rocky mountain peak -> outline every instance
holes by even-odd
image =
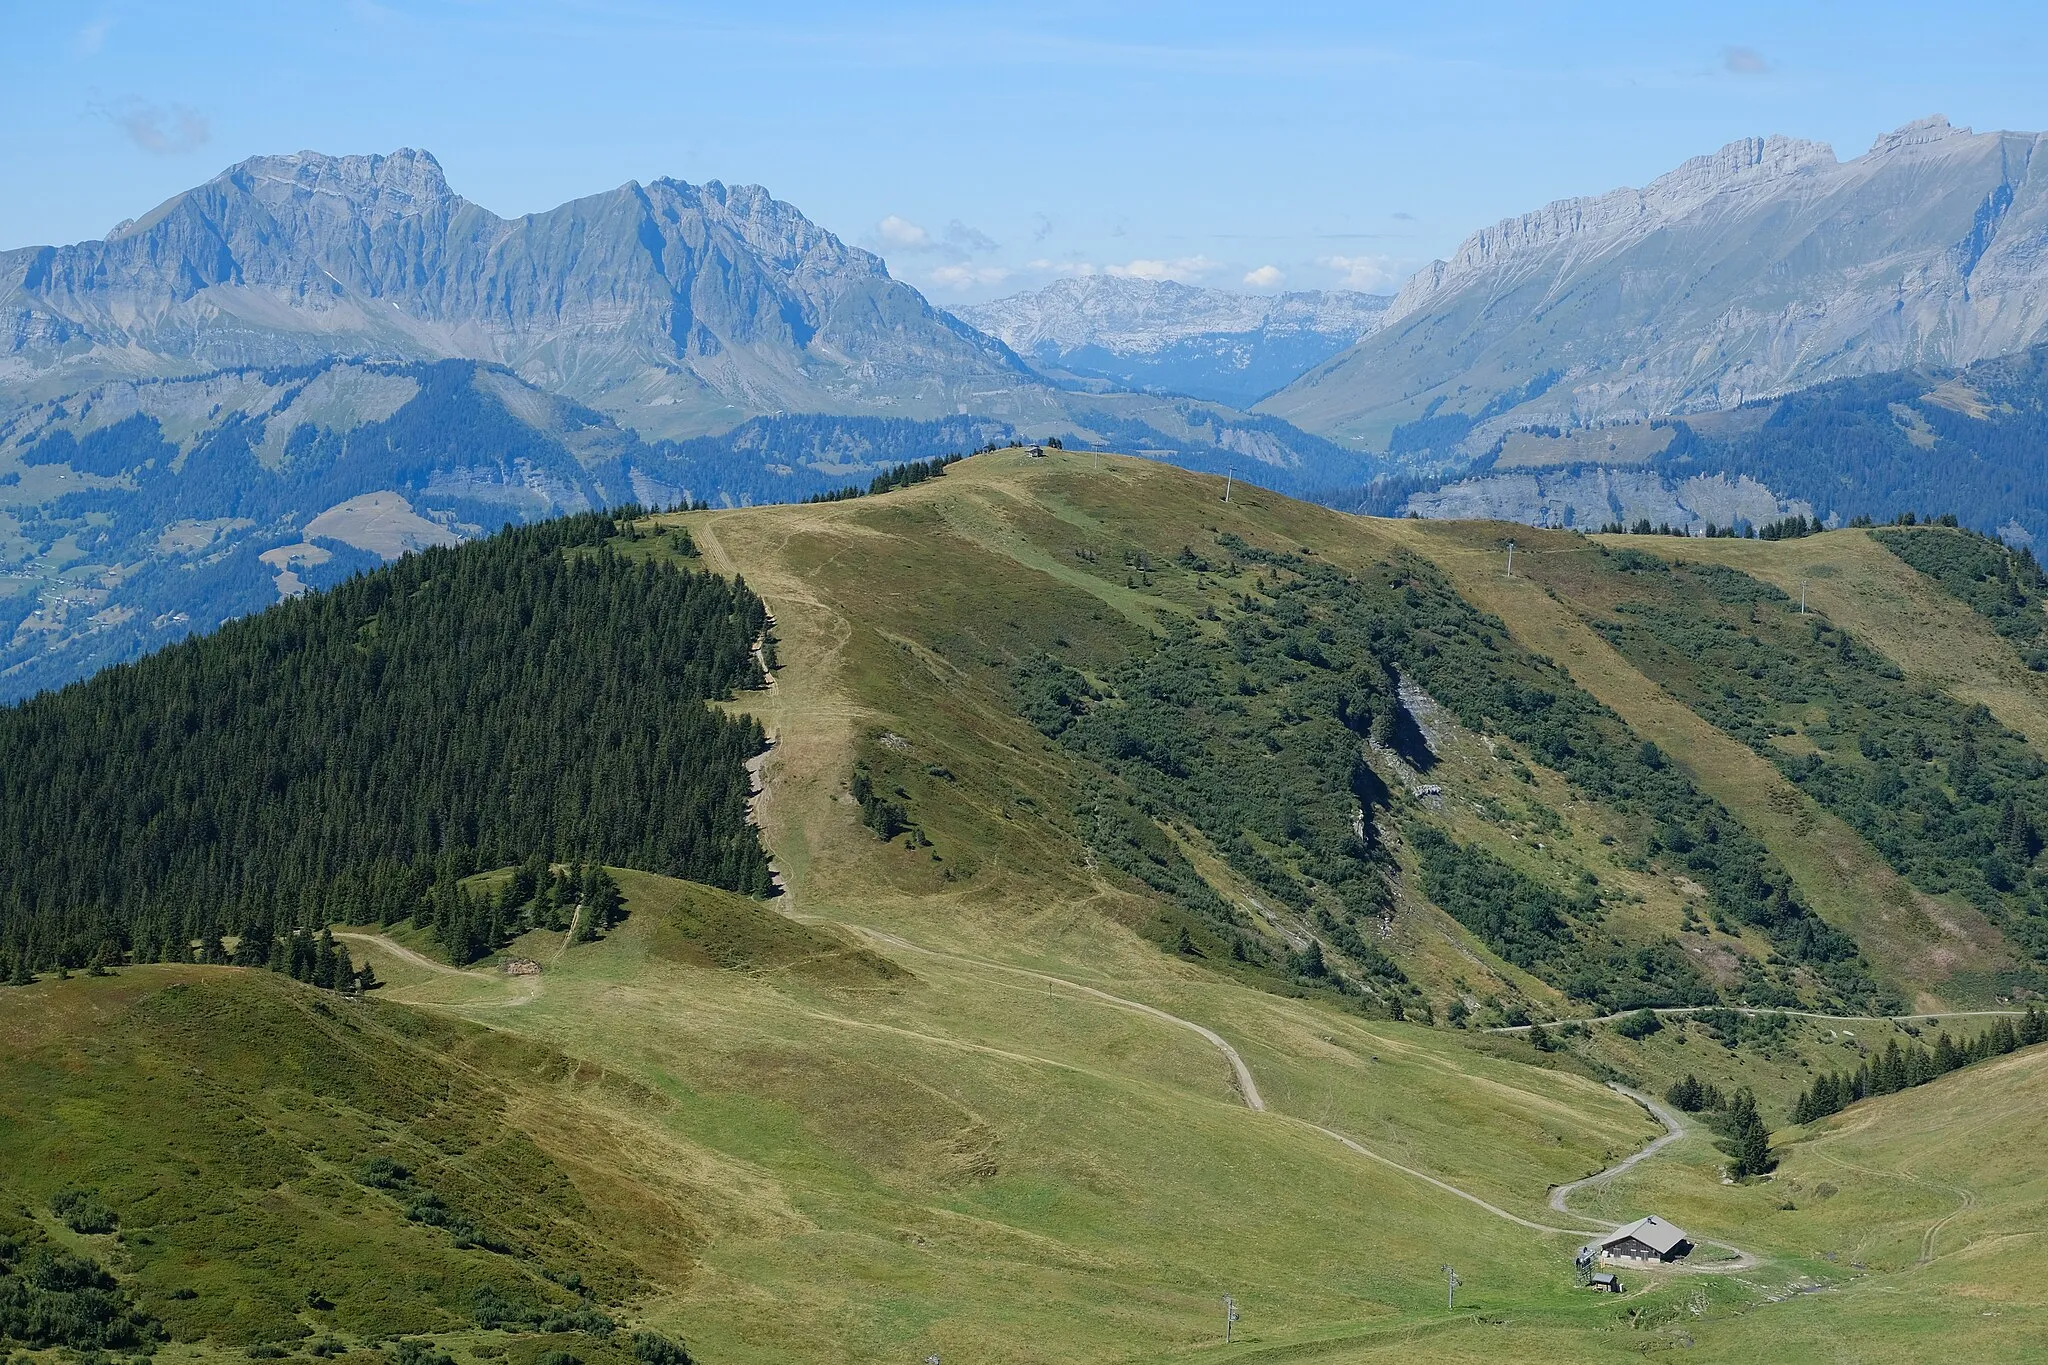
[[[1877,138],[1866,155],[1872,157],[1883,156],[1905,148],[1928,145],[1959,138],[1968,138],[1974,135],[1973,130],[1967,127],[1957,128],[1944,115],[1936,114],[1907,124]]]
[[[1461,415],[1473,424],[1456,440],[1471,454],[1512,426],[1593,424],[1723,408],[1835,377],[1929,365],[1954,366],[2023,349],[2048,338],[2048,194],[2028,171],[2048,145],[2048,133],[1974,133],[1934,115],[1885,134],[1867,154],[1842,162],[1823,144],[1782,137],[1739,139],[1638,189],[1555,203],[1473,234],[1450,259],[1429,265],[1401,290],[1385,329],[1262,405],[1261,409],[1319,431],[1379,443],[1419,416]]]
[[[1007,351],[942,314],[888,274],[879,258],[846,244],[758,185],[634,183],[508,220],[456,195],[430,153],[404,147],[387,155],[297,154],[254,157],[173,198],[104,240],[0,253],[0,347],[0,404],[10,381],[40,394],[116,369],[184,373],[211,367],[307,364],[337,353],[397,362],[462,357],[508,366],[529,383],[601,407],[655,435],[692,435],[725,429],[759,412],[828,410],[926,416],[956,413],[971,395],[983,408],[1043,405],[1048,389]]]
[[[1635,239],[1726,194],[1763,192],[1787,177],[1839,165],[1830,144],[1775,135],[1737,139],[1710,153],[1692,158],[1641,188],[1624,187],[1602,195],[1559,199],[1533,212],[1504,220],[1469,236],[1448,260],[1433,262],[1414,275],[1397,294],[1386,319],[1389,324],[1424,308],[1434,296],[1456,288],[1472,276],[1545,254],[1568,241],[1576,253]]]

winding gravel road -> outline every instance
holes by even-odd
[[[1218,1050],[1230,1065],[1238,1092],[1248,1108],[1309,1129],[1337,1141],[1352,1152],[1464,1200],[1501,1219],[1538,1232],[1590,1239],[1621,1225],[1573,1212],[1566,1201],[1577,1191],[1612,1180],[1685,1136],[1688,1129],[1676,1114],[1653,1098],[1611,1082],[1609,1087],[1638,1104],[1665,1125],[1665,1133],[1622,1160],[1596,1174],[1552,1189],[1548,1206],[1565,1216],[1597,1224],[1597,1229],[1552,1226],[1517,1215],[1447,1181],[1402,1164],[1327,1126],[1268,1110],[1243,1055],[1214,1030],[1161,1009],[1055,975],[928,948],[888,932],[857,925],[841,925],[888,947],[1055,985],[1119,1009],[1143,1014],[1196,1033]],[[1730,1273],[1755,1268],[1761,1261],[1753,1254],[1723,1242],[1697,1238],[1698,1244],[1729,1252],[1734,1259],[1703,1265],[1676,1265],[1671,1268],[1700,1273]]]

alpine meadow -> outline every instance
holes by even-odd
[[[2032,566],[1945,527],[1713,542],[1359,518],[1123,455],[1006,448],[864,496],[753,510],[589,515],[418,555],[6,713],[9,838],[46,852],[10,875],[4,1026],[8,1335],[29,1351],[424,1359],[1174,1359],[1282,1352],[1332,1359],[1612,1359],[1686,1343],[1703,1358],[1871,1358],[2031,1350],[2038,1106],[2048,1020],[2027,1005],[2042,983],[2036,680],[1981,584]],[[1573,1249],[1653,1209],[1696,1240],[1674,1267],[1626,1271],[1620,1300],[1576,1287]],[[1890,587],[1836,603],[1824,565],[1891,565]],[[1940,671],[1898,643],[1936,623]],[[1822,584],[1801,609],[1771,579]]]

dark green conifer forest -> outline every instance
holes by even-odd
[[[754,649],[767,613],[743,583],[612,552],[615,514],[584,514],[409,558],[0,713],[0,959],[11,972],[105,961],[224,956],[223,934],[268,947],[331,921],[394,921],[415,913],[429,886],[536,857],[628,865],[755,895],[770,890],[767,858],[747,820],[748,762],[765,744],[759,723],[705,705],[760,677]]]

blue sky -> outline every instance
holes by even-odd
[[[894,272],[944,303],[986,298],[1086,270],[1165,276],[1232,288],[1359,287],[1384,291],[1477,227],[1555,198],[1640,183],[1741,135],[1781,132],[1830,142],[1847,158],[1888,128],[1937,111],[1976,128],[2048,128],[2048,17],[2026,4],[1320,4],[650,4],[621,0],[325,0],[0,3],[0,248],[93,237],[246,156],[262,152],[432,150],[461,194],[507,216],[657,176],[761,183],[846,239],[882,252]]]

